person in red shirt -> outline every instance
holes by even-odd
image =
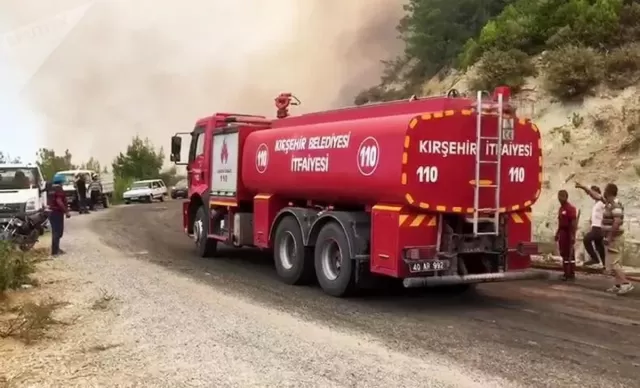
[[[568,193],[565,189],[558,192],[558,199],[560,203],[560,207],[558,213],[558,227],[555,236],[559,251],[563,261],[563,269],[564,271],[563,280],[571,280],[575,279],[575,253],[574,248],[577,229],[577,211],[575,207],[568,202]]]
[[[53,179],[51,189],[48,196],[48,204],[50,212],[49,219],[51,227],[52,239],[51,253],[54,257],[66,253],[60,249],[60,239],[62,238],[64,231],[64,219],[70,217],[68,206],[65,194],[62,188],[62,184],[64,184],[65,180],[64,176],[56,175]]]

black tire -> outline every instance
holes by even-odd
[[[127,205],[128,205],[132,202],[129,201],[126,201],[125,199],[124,203]]]
[[[152,203],[153,201],[153,197],[154,196],[150,195],[146,198],[146,202],[148,203]]]
[[[292,285],[300,285],[307,284],[313,281],[314,272],[313,258],[311,250],[305,247],[300,226],[294,217],[288,216],[281,220],[276,229],[274,245],[274,258],[276,270],[279,277],[284,283]]]
[[[327,294],[337,297],[347,296],[355,289],[355,263],[350,256],[348,239],[340,225],[334,222],[330,222],[323,227],[318,236],[315,247],[314,258],[316,276],[321,287]],[[340,266],[339,271],[334,271],[335,278],[330,276],[325,269],[325,265],[332,267],[330,261],[325,264],[326,256],[327,255],[332,257],[333,253],[339,255]],[[330,250],[337,250],[332,253]]]
[[[207,238],[209,231],[209,218],[204,206],[201,206],[197,211],[193,228],[196,247],[197,252],[200,257],[212,257],[215,255],[217,247],[217,240]],[[201,222],[202,228],[197,228],[197,222]]]

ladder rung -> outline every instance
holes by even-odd
[[[496,212],[500,209],[496,208],[481,208],[476,210],[479,212],[489,212],[491,211]]]
[[[495,160],[479,160],[479,163],[484,164],[498,164],[499,162]]]
[[[489,235],[496,235],[499,233],[495,232],[479,232],[475,234],[478,236]]]
[[[499,186],[495,185],[478,185],[479,188],[496,188]]]
[[[480,136],[480,139],[485,140],[499,140],[499,137],[493,136]]]

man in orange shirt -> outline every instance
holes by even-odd
[[[568,193],[565,189],[558,192],[558,199],[560,203],[560,207],[558,213],[558,226],[555,238],[558,245],[559,252],[563,261],[563,267],[564,273],[563,280],[571,280],[575,279],[575,253],[574,248],[577,230],[577,211],[575,207],[568,202]]]

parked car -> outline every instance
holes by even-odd
[[[150,180],[143,180],[134,182],[123,194],[123,199],[126,204],[133,202],[151,202],[155,200],[163,201],[167,195],[167,188],[164,182],[160,179],[154,179]]]
[[[173,199],[184,198],[184,199],[188,198],[188,187],[187,180],[185,179],[176,183],[176,185],[171,188],[171,198]]]

